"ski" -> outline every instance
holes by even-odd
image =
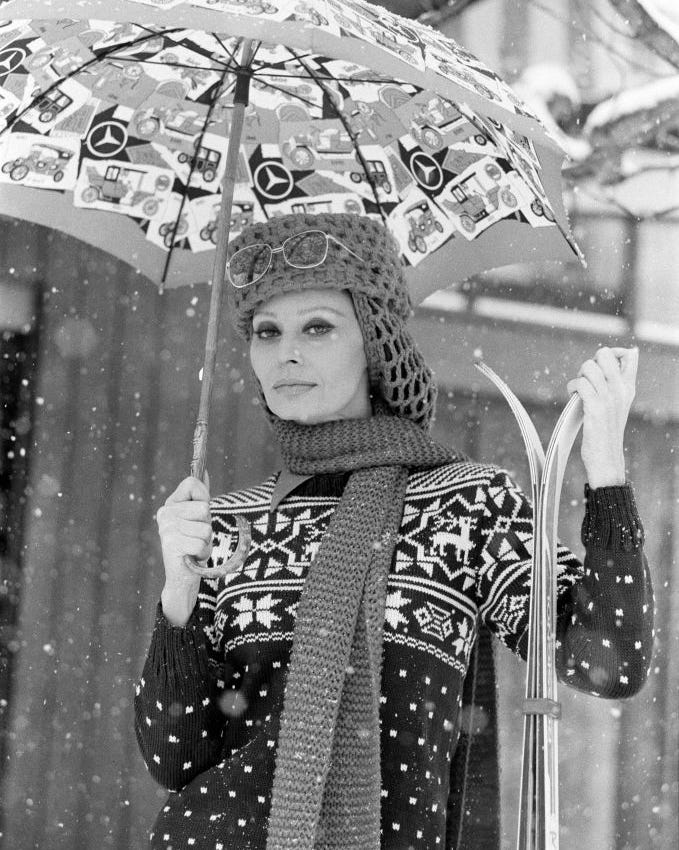
[[[558,700],[555,661],[558,511],[565,467],[574,442],[582,423],[582,404],[577,394],[571,397],[558,420],[545,453],[533,423],[522,404],[506,383],[486,364],[480,361],[474,364],[499,390],[507,401],[519,425],[529,462],[533,506],[534,536],[532,560],[528,652],[525,697],[522,708],[524,716],[523,748],[517,850],[559,850],[558,757],[558,722],[562,709]]]

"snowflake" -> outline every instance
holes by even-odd
[[[385,619],[393,629],[397,629],[399,623],[407,624],[408,620],[399,609],[403,606],[409,604],[411,600],[402,596],[401,591],[397,590],[396,592],[387,595],[385,613]]]
[[[271,610],[274,606],[280,603],[281,599],[275,599],[270,593],[255,600],[247,595],[241,596],[238,601],[233,603],[233,608],[240,612],[238,616],[233,620],[233,625],[238,625],[243,632],[248,625],[255,623],[255,621],[270,629],[273,623],[281,619],[280,615],[275,613]]]

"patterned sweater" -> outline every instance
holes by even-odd
[[[348,477],[344,474],[311,477],[272,506],[276,474],[260,485],[211,500],[214,535],[213,561],[219,563],[232,549],[236,513],[245,516],[252,526],[252,546],[242,569],[222,580],[202,580],[197,604],[186,627],[172,627],[158,608],[150,649],[135,693],[136,731],[142,754],[153,777],[171,792],[150,834],[153,849],[264,850],[285,674],[289,662],[296,611],[305,577]],[[505,646],[526,658],[532,534],[532,507],[503,470],[467,461],[409,473],[402,523],[389,575],[385,616],[381,704],[382,840],[383,850],[434,850],[445,845],[450,763],[459,735],[462,686],[479,623],[483,621]],[[629,486],[588,491],[583,533],[586,554],[584,566],[564,547],[559,547],[557,670],[561,679],[580,690],[611,699],[636,694],[647,676],[652,646],[652,590],[642,546],[643,532]]]

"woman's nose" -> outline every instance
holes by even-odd
[[[284,362],[301,362],[302,358],[299,342],[295,336],[290,334],[288,335],[282,334],[279,341],[278,351],[279,359]]]

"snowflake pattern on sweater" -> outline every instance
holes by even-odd
[[[237,847],[264,850],[278,730],[297,607],[306,576],[341,493],[346,476],[318,476],[301,485],[270,511],[275,475],[261,485],[214,499],[211,504],[214,534],[212,560],[218,564],[232,552],[237,513],[249,519],[253,541],[243,568],[221,580],[202,580],[196,609],[186,627],[172,627],[158,610],[153,637],[135,699],[137,739],[150,772],[171,794],[152,831],[152,848],[194,847],[203,850]],[[410,472],[401,526],[388,581],[385,615],[381,706],[382,800],[382,846],[388,850],[444,847],[450,761],[459,735],[462,686],[480,621],[484,622],[507,648],[526,657],[533,510],[505,472],[480,464],[463,462]],[[589,493],[583,534],[587,552],[584,566],[564,547],[558,547],[558,669],[560,677],[581,690],[611,698],[635,694],[647,676],[652,644],[652,604],[650,582],[641,544],[642,530],[628,486]]]

